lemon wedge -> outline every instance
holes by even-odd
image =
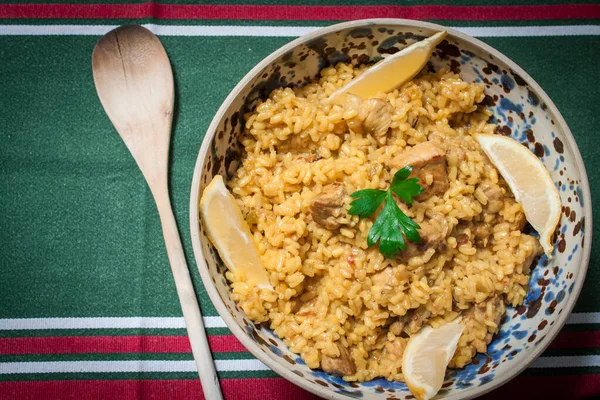
[[[427,400],[432,398],[440,389],[443,383],[446,369],[448,364],[456,351],[457,345],[464,328],[459,319],[438,328],[427,326],[414,335],[410,337],[403,356],[402,371],[406,383],[412,394],[419,400]]]
[[[424,67],[431,56],[432,51],[444,38],[447,34],[447,31],[441,31],[428,38],[413,44],[392,55],[385,58],[374,65],[355,79],[351,81],[346,85],[333,93],[326,101],[330,104],[341,104],[344,102],[345,94],[349,93],[360,97],[366,99],[373,97],[379,92],[388,93],[411,79],[418,74],[420,70]]]
[[[223,179],[220,175],[216,175],[208,186],[204,189],[199,206],[201,218],[210,240],[216,248],[218,252],[228,269],[232,271],[240,270],[244,273],[249,284],[262,288],[272,288],[269,280],[269,276],[260,259],[259,253],[256,248],[248,225],[243,218],[241,211],[231,193],[226,189]]]
[[[552,237],[560,218],[562,207],[559,193],[549,173],[543,164],[533,153],[516,141],[505,136],[486,134],[481,134],[476,137],[481,147],[501,174],[513,193],[517,202],[522,205],[527,220],[540,236],[540,243],[545,253],[550,259],[553,248]]]

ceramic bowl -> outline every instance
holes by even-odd
[[[487,354],[479,354],[474,362],[463,369],[449,372],[438,397],[449,399],[472,398],[494,389],[517,375],[538,357],[563,326],[577,298],[583,283],[590,254],[592,221],[590,193],[584,164],[570,130],[552,101],[534,80],[516,64],[496,50],[476,39],[452,29],[424,22],[396,19],[375,19],[344,23],[317,30],[278,49],[252,69],[231,92],[216,114],[203,140],[195,168],[191,191],[190,214],[192,244],[201,277],[212,302],[230,330],[253,355],[281,376],[309,391],[325,398],[398,399],[413,398],[404,383],[379,379],[363,383],[351,383],[317,370],[311,370],[265,325],[254,325],[231,298],[231,292],[224,274],[226,269],[208,239],[198,219],[198,202],[200,193],[217,173],[229,178],[238,168],[241,152],[238,141],[244,126],[243,114],[277,87],[302,85],[315,78],[321,68],[339,62],[365,63],[372,62],[443,29],[448,30],[448,38],[438,45],[430,61],[430,68],[438,69],[444,67],[459,73],[464,80],[484,83],[487,96],[483,102],[493,113],[499,134],[510,136],[529,148],[546,166],[560,192],[563,208],[553,258],[541,257],[532,272],[529,291],[523,306],[508,309],[500,330],[489,347]]]

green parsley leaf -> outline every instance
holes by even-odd
[[[350,203],[351,208],[348,212],[352,215],[358,215],[364,218],[369,216],[374,213],[383,201],[386,194],[386,191],[374,189],[365,189],[354,192],[351,197],[357,199]]]
[[[408,204],[412,204],[413,198],[423,192],[417,178],[407,179],[413,169],[409,166],[400,170],[395,174],[390,188],[386,191],[374,189],[364,189],[353,193],[351,197],[355,199],[350,204],[349,214],[365,218],[371,216],[380,206],[385,199],[385,204],[368,234],[367,245],[372,246],[379,242],[379,251],[385,256],[391,258],[395,257],[399,250],[406,250],[406,239],[414,243],[420,243],[421,239],[417,230],[421,227],[404,213],[398,206],[393,198],[393,194],[397,195]]]
[[[413,204],[413,197],[417,196],[422,193],[424,189],[417,183],[420,180],[417,178],[406,179],[412,171],[412,166],[408,166],[401,169],[396,173],[394,177],[391,185],[390,190],[400,197],[403,201],[409,204]]]
[[[372,246],[379,241],[379,249],[382,254],[390,258],[394,257],[399,249],[406,250],[406,244],[402,234],[397,216],[398,211],[403,214],[394,201],[391,191],[386,191],[385,197],[386,202],[383,209],[375,222],[369,232],[367,240],[368,245]]]

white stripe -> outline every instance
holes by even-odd
[[[567,25],[563,26],[529,26],[507,27],[455,27],[455,29],[472,36],[479,37],[519,37],[542,36],[581,36],[600,35],[600,25]]]
[[[215,360],[216,369],[219,371],[251,371],[270,370],[270,368],[257,359],[246,359],[242,360]]]
[[[205,26],[201,25],[191,26],[146,24],[145,26],[156,34],[162,36],[235,36],[258,37],[297,37],[311,32],[319,28],[314,26],[247,26],[225,25]],[[565,25],[563,26],[528,26],[476,27],[454,27],[454,29],[476,37],[518,37],[541,36],[581,36],[600,35],[600,25]],[[85,35],[100,36],[117,27],[117,25],[0,25],[0,35]]]
[[[297,37],[312,32],[320,27],[311,26],[224,26],[226,25],[204,26],[201,25],[195,26],[167,25],[145,24],[143,26],[160,36],[227,36],[270,37]],[[115,25],[0,25],[0,35],[85,35],[100,36],[119,26]]]
[[[12,319],[0,319],[0,331],[17,330],[55,330],[60,329],[64,330],[77,329],[178,329],[185,328],[184,318],[178,317],[88,317],[86,318],[34,318]],[[600,312],[592,312],[590,313],[572,313],[566,323],[569,324],[595,324],[600,323]],[[221,317],[217,316],[202,317],[206,328],[227,328]]]
[[[225,323],[221,317],[219,316],[213,316],[211,317],[203,317],[204,323],[206,328],[225,328],[227,327]]]
[[[196,366],[194,360],[180,360],[176,361],[166,360],[132,360],[128,361],[64,361],[42,362],[4,362],[0,363],[0,374],[24,374],[47,373],[109,373],[148,372],[197,372]],[[267,366],[261,362],[255,359],[243,359],[241,360],[216,360],[215,363],[217,371],[253,371],[270,370]]]
[[[600,323],[600,312],[590,312],[588,313],[571,313],[567,320],[566,324],[589,324]]]
[[[591,356],[565,356],[545,357],[541,357],[536,360],[529,368],[542,368],[587,367],[593,367],[600,366],[600,356],[596,355]]]
[[[67,330],[74,329],[165,329],[174,329],[185,328],[185,323],[183,317],[100,317],[96,318],[90,317],[88,318],[36,318],[14,319],[0,319],[0,331],[5,330],[50,330],[63,329]],[[215,316],[203,317],[204,323],[206,328],[225,328],[226,326],[221,317]]]

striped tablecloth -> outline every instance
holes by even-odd
[[[205,5],[182,4],[189,0],[166,0],[163,4],[132,1],[129,5],[107,0],[102,4],[87,4],[95,0],[28,0],[22,4],[0,4],[0,266],[0,399],[200,399],[201,392],[165,251],[155,206],[140,172],[102,110],[93,85],[90,62],[92,49],[98,37],[119,24],[144,23],[160,36],[174,67],[178,95],[171,159],[172,198],[192,273],[200,298],[222,388],[227,399],[310,399],[315,397],[283,380],[256,359],[231,335],[204,292],[193,259],[187,224],[189,191],[194,162],[206,128],[225,96],[251,67],[278,47],[318,27],[344,20],[377,17],[415,18],[442,23],[476,36],[516,61],[550,94],[571,127],[588,168],[594,203],[600,204],[600,180],[596,172],[600,166],[600,67],[600,6],[596,4],[565,4],[564,0],[497,0],[493,6],[481,0],[438,1],[434,0],[377,1],[362,5],[344,0],[324,0],[276,1],[252,0],[246,5],[234,5],[222,0],[204,1]],[[582,398],[600,395],[600,249],[595,245],[584,290],[572,316],[552,346],[521,376],[485,398]]]

